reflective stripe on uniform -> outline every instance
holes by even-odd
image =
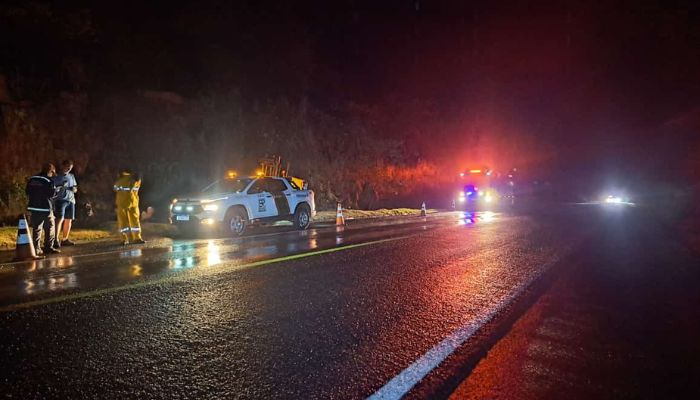
[[[114,190],[117,191],[131,191],[132,189],[133,188],[118,186],[114,186]],[[138,190],[137,188],[136,190]]]
[[[119,231],[123,233],[125,232],[129,232],[130,230],[130,228],[128,227],[124,228],[123,228]]]
[[[33,176],[29,179],[40,179],[44,180],[48,182],[52,182],[51,181],[49,178],[42,176]]]
[[[30,211],[46,212],[50,212],[52,210],[50,209],[40,208],[28,207],[27,209]]]
[[[130,228],[132,232],[138,232],[142,230],[139,228]]]

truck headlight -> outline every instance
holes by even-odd
[[[173,207],[173,210],[176,211],[182,211],[182,209],[183,207],[179,205],[177,205]]]
[[[214,211],[218,210],[219,206],[216,204],[204,204],[203,207],[204,211]]]

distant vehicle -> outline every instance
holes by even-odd
[[[499,199],[499,195],[492,183],[492,171],[484,167],[482,168],[476,168],[460,173],[459,185],[454,202],[456,209],[466,211],[481,211],[491,209]]]
[[[631,202],[629,198],[627,197],[623,197],[619,195],[615,195],[611,194],[609,195],[603,199],[602,203],[608,205],[620,205],[633,206],[636,204],[632,202]]]
[[[492,211],[514,205],[515,199],[515,176],[517,169],[515,168],[505,173],[496,173],[485,166],[483,167],[470,169],[459,174],[458,185],[455,198],[452,201],[455,209],[465,211]]]
[[[242,236],[250,225],[273,223],[279,221],[291,221],[296,229],[304,230],[308,228],[316,212],[313,191],[307,189],[305,182],[299,178],[285,177],[259,176],[246,178],[231,177],[214,182],[196,195],[176,198],[171,205],[171,222],[185,232],[195,232],[203,228],[218,226],[231,236]]]

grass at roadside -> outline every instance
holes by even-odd
[[[119,237],[116,226],[116,222],[107,222],[96,228],[88,229],[72,229],[70,236],[71,240],[78,242],[83,242],[107,239],[118,239]],[[162,223],[144,223],[142,226],[145,238],[152,237],[173,237],[176,233],[176,228],[170,224]],[[14,248],[16,243],[17,231],[17,227],[0,227],[0,250],[5,250]]]
[[[97,229],[76,229],[72,230],[70,238],[75,241],[93,241],[113,237],[112,233],[108,231]],[[0,227],[0,249],[9,249],[15,247],[17,236],[17,227]]]
[[[115,221],[104,223],[93,229],[76,229],[72,230],[70,238],[77,242],[93,241],[104,239],[115,239],[119,238]],[[401,216],[420,215],[420,209],[402,208],[395,209],[364,210],[346,209],[343,210],[345,218],[352,219],[374,218],[381,217]],[[177,227],[166,223],[155,223],[147,222],[142,224],[143,234],[144,238],[169,237],[173,237],[177,235]],[[7,250],[12,248],[16,245],[17,227],[0,227],[0,250]],[[321,222],[325,222],[334,221],[336,216],[336,210],[329,211],[319,211],[314,221]],[[428,210],[429,214],[436,210]]]
[[[177,233],[177,228],[171,224],[163,223],[146,222],[142,224],[142,232],[145,239],[149,237],[174,237]],[[117,226],[115,221],[103,223],[99,227],[100,230],[110,232],[113,237],[118,237]]]
[[[397,208],[395,209],[363,210],[349,209],[343,209],[343,214],[346,219],[352,219],[373,218],[382,217],[401,216],[420,215],[420,209],[404,208]],[[315,220],[321,222],[335,220],[336,216],[336,210],[332,210],[330,211],[318,211]],[[436,212],[436,210],[429,209],[428,213]]]

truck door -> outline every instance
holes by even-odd
[[[248,205],[252,213],[250,217],[252,219],[264,218],[278,215],[273,197],[268,188],[269,177],[256,180],[249,189],[246,198],[247,196]]]
[[[273,197],[277,211],[279,216],[285,216],[291,214],[289,201],[287,197],[290,193],[286,184],[281,179],[277,179],[271,178],[268,183],[268,188]]]

